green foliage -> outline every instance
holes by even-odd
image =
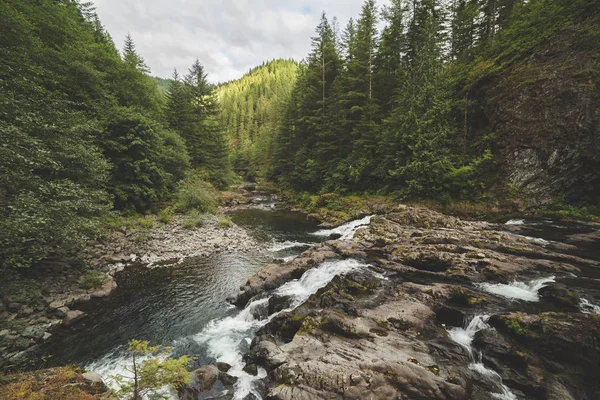
[[[226,229],[232,227],[234,224],[231,218],[229,217],[224,216],[219,218],[219,226],[224,229]]]
[[[216,90],[216,95],[220,105],[219,124],[225,127],[225,136],[228,142],[231,160],[235,168],[248,171],[249,176],[264,176],[270,165],[269,161],[273,152],[273,133],[277,128],[281,118],[281,108],[288,98],[297,76],[298,64],[292,60],[273,60],[249,71],[243,78],[219,86]]]
[[[87,271],[82,277],[80,281],[82,287],[86,289],[90,289],[97,288],[101,287],[107,279],[107,277],[105,274],[95,271]]]
[[[208,182],[204,178],[200,172],[191,172],[186,175],[185,179],[181,182],[177,191],[175,207],[176,210],[182,212],[188,212],[192,210],[196,210],[203,213],[211,213],[213,214],[217,212],[217,202],[215,198],[214,190]]]
[[[115,394],[120,398],[133,399],[135,400],[143,398],[166,398],[160,392],[163,387],[171,387],[177,390],[189,383],[190,378],[187,370],[190,360],[188,356],[183,356],[177,359],[164,358],[173,350],[171,348],[159,346],[149,346],[149,341],[144,341],[132,340],[129,345],[129,351],[132,357],[132,366],[125,368],[131,376],[127,377],[120,375],[112,377],[121,387]]]
[[[33,304],[42,298],[41,290],[38,283],[34,280],[22,276],[16,271],[12,270],[3,271],[3,283],[0,287],[0,298],[7,299],[11,302],[30,304]]]
[[[191,229],[202,227],[206,223],[207,215],[202,213],[197,210],[192,210],[187,213],[184,217],[182,221],[182,225],[184,228]]]
[[[161,209],[158,215],[158,221],[164,224],[169,224],[171,221],[173,212],[171,208],[166,208],[162,210]]]

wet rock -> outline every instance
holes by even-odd
[[[238,380],[238,378],[230,375],[224,372],[221,372],[219,375],[219,379],[223,384],[225,386],[233,386]]]
[[[214,385],[218,379],[220,373],[217,367],[213,365],[207,365],[194,370],[191,374],[195,380],[195,387],[201,391],[207,391],[211,389]]]
[[[117,287],[117,284],[115,280],[111,277],[109,277],[100,288],[92,292],[91,295],[92,298],[100,298],[107,297],[115,291]]]
[[[580,299],[576,294],[568,289],[566,285],[555,283],[553,283],[539,290],[539,294],[542,299],[551,303],[558,309],[568,311],[579,311]]]
[[[70,327],[82,320],[86,315],[83,311],[77,310],[70,310],[72,311],[68,311],[62,323],[64,327]]]
[[[224,362],[218,362],[214,365],[220,370],[218,371],[226,373],[233,367],[229,364]]]
[[[256,365],[257,364],[247,364],[243,369],[243,371],[249,374],[254,376],[258,375],[258,369]]]

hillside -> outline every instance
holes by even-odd
[[[273,151],[273,139],[280,120],[282,107],[288,98],[297,76],[298,64],[292,60],[273,60],[254,69],[239,79],[222,85],[217,90],[217,96],[221,105],[221,122],[224,127],[226,136],[229,140],[234,167],[240,169],[248,169],[252,175],[264,175]]]

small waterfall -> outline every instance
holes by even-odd
[[[500,400],[518,400],[517,398],[506,385],[503,384],[501,376],[496,372],[488,368],[483,364],[481,353],[475,353],[472,347],[472,343],[477,332],[489,328],[487,321],[491,318],[487,315],[477,315],[471,319],[465,328],[452,327],[447,330],[451,339],[467,350],[472,362],[469,366],[469,369],[473,370],[486,377],[496,383],[503,393],[492,393],[492,398]]]
[[[313,294],[326,285],[337,275],[344,274],[368,266],[352,259],[337,261],[328,261],[306,272],[300,279],[291,281],[281,286],[274,294],[282,296],[290,296],[292,300],[290,307],[268,317],[266,310],[270,297],[252,301],[238,315],[219,320],[213,321],[197,335],[193,339],[208,349],[208,354],[216,360],[230,364],[232,368],[228,373],[239,378],[235,388],[234,399],[240,400],[251,394],[258,398],[262,398],[254,386],[257,381],[266,377],[266,371],[260,367],[258,376],[250,375],[243,371],[244,366],[243,355],[256,331],[266,324],[274,317],[282,312],[290,311],[304,302]]]
[[[507,222],[506,221],[506,225],[523,225],[525,224],[525,220],[521,219],[512,219]]]
[[[357,230],[362,227],[369,225],[373,216],[368,216],[358,220],[351,221],[336,228],[330,229],[324,229],[313,233],[314,235],[327,237],[336,234],[341,235],[340,240],[349,240],[353,238]]]
[[[475,285],[482,290],[492,294],[511,299],[521,300],[531,302],[539,302],[539,290],[551,283],[555,282],[555,276],[536,279],[528,283],[518,281],[514,281],[509,284],[499,284],[483,283]]]
[[[580,308],[583,313],[590,314],[600,314],[600,306],[594,304],[590,302],[586,299],[581,297],[580,302]]]
[[[295,241],[286,241],[282,242],[273,242],[273,243],[268,249],[268,251],[273,252],[278,252],[290,249],[292,249],[304,247],[309,247],[313,245],[314,244]]]

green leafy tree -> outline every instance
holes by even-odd
[[[129,344],[129,351],[132,357],[132,365],[126,369],[130,376],[119,375],[111,377],[119,384],[120,389],[116,391],[117,396],[128,399],[139,400],[146,398],[163,399],[169,398],[162,392],[166,386],[178,389],[189,383],[189,373],[186,369],[190,361],[189,356],[183,356],[177,359],[166,358],[173,348],[158,346],[150,346],[148,341],[132,340]]]

